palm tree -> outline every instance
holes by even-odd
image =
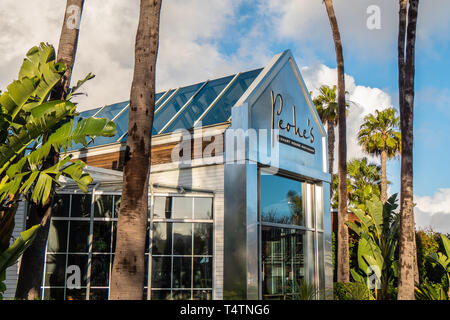
[[[151,155],[151,138],[155,101],[155,69],[158,49],[161,0],[140,0],[140,15],[135,44],[135,60],[134,75],[131,89],[127,147],[127,154],[124,167],[122,197],[118,221],[117,238],[110,290],[110,298],[115,300],[122,299],[141,300],[143,296],[144,278],[145,273],[144,266],[145,245],[148,213],[148,189],[150,173]]]
[[[400,229],[399,268],[398,291],[398,300],[414,300],[415,275],[417,266],[413,259],[416,255],[415,244],[415,230],[413,204],[413,120],[414,98],[415,51],[415,46],[417,19],[419,0],[399,0],[399,23],[398,46],[399,91],[400,127],[402,136],[401,167]]]
[[[381,200],[383,204],[387,201],[387,188],[386,167],[387,159],[391,159],[399,154],[401,149],[401,134],[398,130],[399,122],[400,122],[399,117],[396,117],[396,110],[392,107],[380,111],[376,110],[375,114],[369,114],[364,118],[364,122],[360,127],[358,135],[359,144],[362,146],[365,152],[372,155],[381,156]]]
[[[328,165],[329,173],[333,176],[334,151],[335,139],[335,133],[334,131],[338,121],[338,105],[336,101],[336,86],[330,87],[323,84],[319,89],[319,94],[313,101],[322,123],[327,125],[328,147]]]
[[[380,198],[381,167],[377,165],[369,163],[367,158],[365,157],[361,159],[354,159],[348,162],[347,188],[349,203],[350,206],[354,208],[358,208],[362,210],[366,210],[366,202],[371,200],[375,197]],[[333,188],[337,188],[338,184],[338,180],[336,176],[333,180]],[[338,197],[335,193],[333,200],[333,204],[338,204]]]
[[[336,54],[337,66],[338,108],[338,126],[339,134],[338,139],[339,143],[338,148],[338,174],[339,180],[338,195],[340,200],[338,210],[338,234],[337,238],[338,246],[337,245],[338,267],[337,280],[340,282],[349,282],[349,256],[348,229],[345,223],[347,220],[347,187],[346,183],[347,169],[346,119],[345,115],[346,111],[345,90],[345,79],[343,54],[341,38],[333,6],[332,0],[324,0],[332,31]]]
[[[52,200],[50,197],[47,202],[36,206],[32,206],[28,216],[27,223],[27,227],[37,224],[43,224],[34,241],[24,254],[21,261],[16,292],[16,298],[35,300],[39,296],[44,264],[45,246],[47,239],[50,225],[49,221],[51,216],[51,204]],[[67,0],[65,12],[57,54],[56,61],[65,64],[66,70],[62,77],[52,90],[50,100],[63,100],[67,98],[75,58],[79,32],[79,26],[84,0]],[[53,149],[49,154],[45,162],[44,167],[49,168],[56,164],[58,160],[58,153]],[[47,140],[49,136],[43,136],[43,142]],[[85,81],[93,77],[89,74]]]

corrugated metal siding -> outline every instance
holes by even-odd
[[[162,184],[179,186],[202,189],[206,189],[214,191],[214,255],[213,286],[214,293],[213,298],[219,300],[223,300],[223,283],[224,239],[224,164],[213,165],[161,172],[150,173],[151,184],[159,183]],[[154,190],[155,194],[159,190]],[[154,166],[152,169],[156,169]]]
[[[10,267],[6,271],[6,279],[5,283],[7,288],[4,294],[4,299],[13,299],[15,294],[17,279],[18,267],[18,263],[17,263]],[[24,230],[26,213],[26,201],[20,201],[15,217],[15,226],[12,234],[13,238],[11,241],[11,245],[15,239],[19,237],[20,233]]]

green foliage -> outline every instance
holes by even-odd
[[[365,283],[359,282],[351,282],[345,283],[335,282],[333,290],[334,292],[334,300],[374,300],[374,297],[371,291],[367,287]]]
[[[87,145],[85,138],[99,135],[110,136],[115,135],[115,124],[107,119],[98,119],[94,118],[82,119],[75,124],[73,119],[76,114],[76,105],[68,100],[48,101],[49,94],[61,78],[66,69],[64,64],[55,62],[55,51],[51,45],[43,43],[29,50],[20,70],[19,79],[12,82],[0,97],[0,131],[2,135],[0,142],[0,201],[4,202],[13,200],[32,189],[31,200],[37,203],[46,203],[51,194],[53,186],[58,180],[61,175],[73,179],[84,192],[92,179],[82,171],[84,163],[78,160],[72,162],[70,156],[66,156],[55,165],[50,168],[44,168],[43,164],[49,155],[52,149],[57,153],[61,148],[65,150],[74,143],[81,143]],[[71,95],[86,81],[93,77],[90,73],[86,78],[78,82],[77,86],[71,89]]]
[[[81,143],[86,146],[86,138],[97,136],[113,136],[115,132],[115,124],[107,119],[88,118],[82,119],[75,123],[74,118],[77,114],[75,104],[69,100],[85,81],[93,78],[92,73],[78,83],[74,88],[70,88],[68,97],[63,100],[49,100],[50,94],[62,77],[66,70],[66,65],[55,62],[55,51],[52,45],[42,43],[28,51],[18,74],[18,79],[9,84],[0,96],[0,260],[0,281],[7,267],[14,263],[32,241],[37,230],[37,226],[25,231],[17,241],[9,246],[10,239],[14,225],[14,217],[19,199],[23,195],[30,201],[43,204],[48,202],[60,177],[64,176],[76,182],[81,190],[85,191],[92,178],[82,170],[85,165],[81,160],[71,161],[71,156],[65,156],[61,159],[55,159],[53,166],[48,165],[47,159],[59,153],[61,149],[65,151],[74,143]],[[0,291],[5,289],[2,283]]]
[[[360,209],[351,209],[359,219],[360,223],[347,222],[347,225],[359,236],[358,249],[358,268],[350,270],[354,281],[366,283],[375,279],[378,284],[381,288],[379,299],[386,299],[390,298],[389,290],[398,275],[398,264],[395,258],[395,253],[397,249],[399,233],[399,214],[395,212],[397,199],[397,195],[393,194],[384,205],[376,198],[366,202],[366,212]],[[378,290],[375,288],[374,294],[378,297]]]
[[[415,289],[415,298],[418,300],[450,300],[448,293],[447,294],[443,285],[438,283],[424,282],[426,283],[419,284]]]
[[[441,279],[441,283],[434,283],[430,281],[425,281],[420,285],[416,287],[416,296],[421,299],[438,300],[450,300],[450,240],[444,235],[440,233],[441,242],[444,252],[430,252],[425,256],[426,260],[430,263],[433,269],[437,269],[441,271],[444,275]]]
[[[383,111],[376,110],[374,114],[367,115],[364,119],[364,123],[360,126],[360,130],[358,134],[358,140],[360,145],[363,146],[364,151],[373,155],[380,155],[382,151],[386,151],[389,159],[399,154],[401,147],[401,134],[398,129],[400,121],[400,118],[396,116],[396,111],[393,107],[382,110]]]
[[[36,236],[39,229],[41,225],[35,225],[29,229],[24,231],[20,233],[20,235],[10,247],[0,253],[0,300],[3,296],[3,293],[6,289],[4,282],[6,275],[6,269],[12,265],[16,263],[17,260],[28,247],[29,247]]]
[[[360,159],[354,159],[348,162],[347,167],[347,192],[349,203],[349,207],[358,208],[364,211],[366,210],[366,202],[373,199],[375,197],[380,198],[380,191],[381,169],[378,165],[368,163],[368,159],[365,157]],[[337,175],[333,175],[332,185],[333,192],[332,207],[337,209],[338,201],[338,192],[336,192],[339,180]]]
[[[338,109],[338,104],[336,100],[336,86],[330,87],[323,84],[319,89],[319,95],[312,100],[315,106],[322,123],[326,123],[329,122],[335,124],[337,123]]]

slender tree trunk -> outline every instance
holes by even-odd
[[[116,300],[139,300],[143,299],[144,277],[145,273],[144,264],[146,230],[148,215],[148,190],[151,159],[151,137],[153,121],[155,98],[155,69],[158,49],[161,0],[140,0],[140,14],[135,45],[135,59],[134,76],[131,91],[127,146],[127,155],[124,166],[122,198],[118,220],[117,239],[110,289],[110,298]]]
[[[28,228],[36,224],[41,224],[42,226],[38,232],[36,237],[32,244],[24,253],[21,260],[15,297],[19,299],[25,299],[32,300],[40,298],[40,289],[42,281],[44,265],[45,248],[47,240],[50,223],[52,198],[50,197],[45,205],[31,205],[29,211],[26,224]],[[84,0],[67,0],[65,13],[60,38],[56,61],[66,63],[67,69],[60,82],[52,90],[50,99],[53,100],[65,99],[69,86],[76,53],[79,31],[79,26],[84,3]],[[59,155],[52,149],[49,154],[43,165],[44,168],[48,168],[54,165],[58,161]]]
[[[415,243],[415,230],[413,204],[413,120],[414,98],[415,49],[416,27],[419,0],[409,0],[407,28],[406,25],[406,0],[400,0],[399,25],[399,41],[398,45],[399,63],[399,87],[400,123],[402,136],[401,167],[400,236],[399,261],[398,300],[414,300],[414,286],[416,262]],[[405,29],[407,30],[406,35],[406,59],[404,59],[405,33]]]
[[[333,6],[332,0],[325,0],[325,3],[332,31],[336,54],[337,65],[338,89],[338,142],[338,175],[339,179],[338,192],[339,201],[338,210],[338,235],[337,239],[338,251],[338,269],[337,278],[338,282],[349,282],[349,256],[348,229],[345,223],[347,220],[347,148],[346,137],[346,116],[345,93],[344,62],[342,45],[338,25]]]
[[[330,121],[327,121],[327,125],[328,145],[328,164],[329,172],[332,176],[333,174],[334,154],[335,134],[335,123]]]
[[[384,149],[381,153],[381,200],[383,204],[386,203],[387,199],[387,175],[386,171],[387,161],[387,151],[385,150]]]

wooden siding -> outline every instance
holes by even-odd
[[[87,165],[97,167],[108,169],[123,171],[123,167],[126,155],[126,151],[124,150],[94,155],[83,155],[78,158],[86,163]],[[155,165],[173,162],[172,161],[172,154],[177,152],[180,158],[184,156],[182,147],[179,141],[153,146],[151,154],[151,164]],[[220,137],[213,136],[210,141],[205,141],[205,139],[200,138],[192,139],[190,149],[191,155],[191,159],[201,158],[207,146],[214,143],[218,139],[223,139],[223,133]],[[209,156],[218,156],[223,155],[224,143],[220,148],[214,149]]]

